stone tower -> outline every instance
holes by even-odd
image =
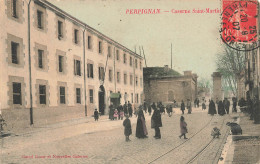
[[[221,75],[222,77],[221,73],[217,72],[213,72],[212,76],[213,78],[213,96],[211,97],[215,103],[217,99],[219,100],[223,100],[222,86],[221,79]]]

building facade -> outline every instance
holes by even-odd
[[[116,93],[120,92],[122,96],[121,103],[129,101],[135,104],[141,103],[141,99],[143,92],[143,58],[117,42],[63,11],[46,0],[5,0],[0,2],[1,37],[0,44],[1,57],[0,58],[0,87],[0,99],[2,115],[13,126],[22,126],[31,123],[37,124],[48,123],[87,116],[91,116],[96,108],[103,114],[108,113],[108,107],[110,103],[110,93]]]
[[[183,99],[186,103],[187,99],[189,99],[193,102],[197,97],[197,78],[198,76],[190,71],[184,71],[184,75],[182,75],[175,71],[171,69],[166,65],[163,69],[163,67],[152,67],[144,68],[144,85],[145,101],[152,103],[153,102],[172,102],[175,100],[180,106],[180,104]]]

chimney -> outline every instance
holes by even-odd
[[[192,76],[192,71],[184,71],[184,76]]]

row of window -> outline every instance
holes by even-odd
[[[22,95],[23,97],[22,91],[22,87],[21,83],[17,82],[13,82],[12,84],[13,90],[13,104],[19,105],[23,105],[22,102]],[[47,103],[47,98],[46,85],[39,85],[38,91],[39,95],[38,95],[39,100],[39,104],[44,105],[48,104]],[[66,87],[64,86],[60,86],[59,89],[59,99],[60,97],[59,103],[62,104],[66,104]],[[77,104],[81,104],[81,88],[76,88],[75,92],[76,94],[76,102]],[[93,91],[91,88],[89,91],[89,97],[90,103],[93,103]]]
[[[44,27],[44,22],[46,17],[44,12],[40,10],[37,10],[36,15],[37,13],[37,27],[42,30],[47,27]],[[64,22],[62,18],[61,20],[57,20],[57,32],[58,38],[60,41],[63,37],[64,39]],[[12,0],[12,15],[14,18],[18,18],[17,11],[17,0]],[[79,31],[78,29],[74,29],[74,37],[73,41],[75,44],[79,44]],[[93,41],[92,36],[88,36],[87,43],[88,41],[88,45],[87,46],[89,50],[93,49],[92,43]],[[100,41],[98,43],[98,53],[102,54],[103,52],[103,43],[104,42]],[[112,55],[111,46],[108,46],[108,57],[112,58]],[[119,61],[120,61],[120,55],[119,50],[116,50],[116,60]],[[126,65],[127,63],[127,56],[124,52],[123,57],[123,61]],[[132,66],[133,66],[133,59],[131,55],[129,58],[129,65]],[[138,68],[138,61],[139,60],[135,59],[135,67]],[[140,60],[139,64],[139,68],[142,69],[142,63]]]
[[[11,41],[12,64],[19,64],[18,51],[19,53],[19,44]],[[45,69],[46,65],[46,62],[44,62],[45,57],[44,56],[44,50],[42,50],[38,49],[38,58],[37,56],[38,62],[38,68],[41,69]],[[79,60],[74,59],[74,75],[81,76],[81,61]],[[64,72],[65,63],[64,58],[64,56],[60,55],[58,55],[58,69],[60,73]],[[94,78],[94,71],[93,64],[87,64],[87,77],[90,78]],[[105,78],[105,72],[104,67],[98,67],[99,79],[103,81]],[[109,81],[112,82],[113,80],[113,73],[112,69],[109,69]],[[116,75],[117,79],[116,79],[119,84],[121,81],[121,77],[120,72],[117,72]],[[130,75],[129,79],[130,83],[128,84],[133,85],[133,75]],[[127,84],[127,75],[125,72],[124,77],[124,84]],[[138,83],[138,78],[136,75],[135,80],[135,84],[137,87]],[[142,78],[140,78],[140,86],[142,86]]]
[[[13,91],[13,104],[18,105],[23,105],[22,102],[22,95],[23,97],[22,90],[22,84],[18,82],[14,82],[12,83]],[[39,104],[42,105],[46,105],[47,103],[47,96],[46,85],[39,85],[38,92]],[[64,86],[60,86],[59,89],[59,103],[62,104],[67,104],[66,99],[66,87]],[[75,92],[76,96],[75,94],[76,103],[78,104],[81,104],[81,88],[76,88]],[[94,91],[93,89],[89,89],[89,101],[90,103],[94,103]],[[135,103],[139,103],[139,94],[136,94],[136,96]],[[131,100],[133,104],[133,93],[131,93]]]

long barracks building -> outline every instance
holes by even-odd
[[[0,49],[1,53],[0,62],[0,107],[3,117],[8,123],[9,127],[27,126],[31,123],[38,124],[50,123],[60,121],[92,115],[95,107],[102,113],[108,113],[108,107],[110,103],[110,94],[121,92],[121,104],[128,100],[134,104],[138,104],[142,102],[143,86],[143,58],[132,51],[63,11],[46,0],[4,0],[0,2],[0,24],[1,28],[0,37]]]

